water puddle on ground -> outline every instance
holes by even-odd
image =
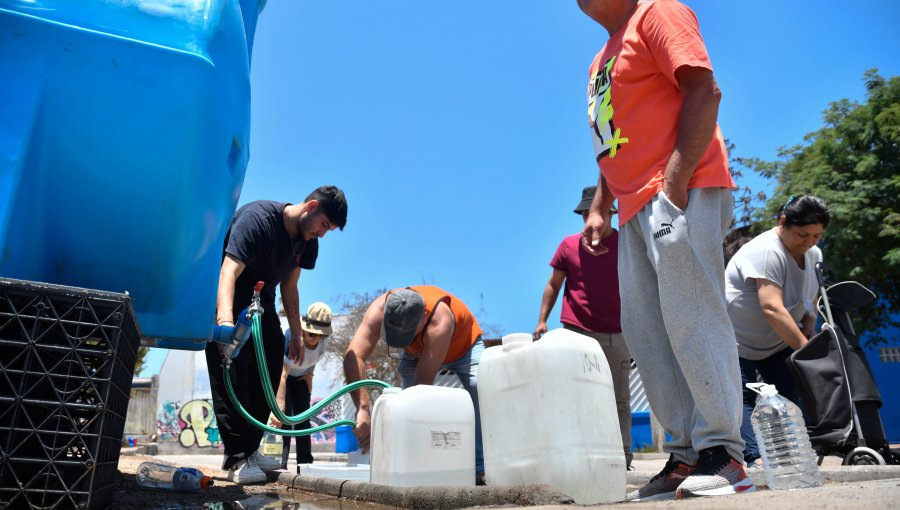
[[[163,504],[145,508],[149,510],[393,510],[395,507],[359,502],[307,493],[297,492],[277,492],[279,493],[256,494],[237,501],[219,502],[209,502],[199,505],[171,504]]]

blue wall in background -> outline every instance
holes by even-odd
[[[863,341],[864,349],[883,400],[883,405],[880,411],[887,439],[891,444],[900,444],[900,329],[895,329],[890,331],[885,335],[888,339],[886,343],[876,346],[865,346],[865,340]]]

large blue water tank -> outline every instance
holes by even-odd
[[[0,276],[96,289],[131,293],[142,335],[164,347],[198,349],[211,336],[223,239],[239,198],[248,159],[250,112],[249,65],[256,19],[266,0],[0,0]]]

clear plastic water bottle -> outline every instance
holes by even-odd
[[[137,483],[143,487],[166,489],[188,492],[196,492],[203,488],[207,488],[213,485],[213,481],[211,477],[205,475],[197,469],[186,467],[178,467],[152,462],[143,462],[138,468],[136,475]]]
[[[283,439],[272,432],[266,432],[260,447],[260,453],[265,456],[277,460],[280,464],[283,450]]]
[[[778,394],[776,387],[768,384],[748,383],[747,387],[760,394],[751,417],[751,422],[763,462],[769,488],[775,490],[815,487],[821,485],[822,481],[818,468],[815,454],[811,446],[801,411],[793,402]]]

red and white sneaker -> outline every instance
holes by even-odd
[[[694,497],[728,495],[755,491],[756,489],[751,479],[746,475],[742,464],[729,455],[724,446],[716,446],[699,451],[699,460],[694,470],[678,487],[676,493],[676,499]]]
[[[676,500],[676,490],[679,486],[694,469],[694,467],[676,460],[671,454],[670,457],[662,471],[653,477],[645,486],[626,495],[625,501],[632,502],[643,501]]]

